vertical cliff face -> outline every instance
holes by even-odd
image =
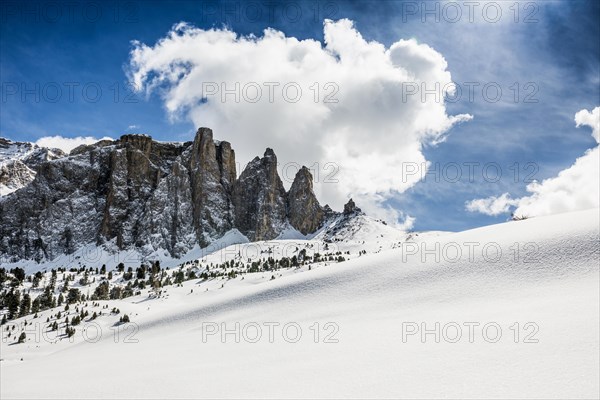
[[[189,164],[191,179],[191,190],[193,210],[193,220],[198,242],[205,247],[210,241],[233,227],[233,218],[231,207],[231,196],[232,182],[236,177],[235,162],[235,155],[228,142],[214,143],[212,130],[205,128],[200,128],[197,133],[191,149],[191,154]]]
[[[100,230],[99,242],[114,241],[119,250],[133,246],[144,246],[148,241],[148,233],[143,224],[151,199],[163,193],[157,190],[161,182],[171,175],[173,164],[181,157],[184,146],[167,143],[154,142],[151,137],[143,135],[123,135],[116,144],[104,149],[108,156],[108,180]]]
[[[33,182],[21,189],[0,199],[0,255],[12,259],[52,259],[61,254],[67,254],[84,244],[97,242],[108,192],[110,155],[95,148],[93,152],[42,163]]]
[[[314,232],[321,226],[325,217],[325,211],[320,205],[313,191],[313,177],[307,167],[303,166],[297,173],[287,196],[288,206],[288,214],[290,225],[305,235]]]
[[[235,153],[228,142],[215,142],[210,128],[200,128],[192,142],[180,143],[160,143],[145,135],[125,135],[116,141],[104,141],[74,149],[69,156],[39,163],[34,180],[21,189],[0,199],[0,256],[14,260],[24,259],[49,260],[63,254],[69,254],[86,245],[99,245],[108,251],[133,250],[143,255],[160,254],[180,257],[197,245],[204,247],[231,229],[236,228],[251,240],[265,240],[275,238],[290,225],[305,234],[314,232],[323,221],[324,213],[312,190],[312,177],[306,167],[299,171],[289,193],[285,191],[277,170],[277,159],[272,149],[267,149],[262,158],[255,158],[236,180]]]
[[[235,183],[233,195],[233,202],[235,210],[235,226],[252,241],[271,239],[276,237],[285,228],[287,211],[286,193],[277,171],[277,158],[272,149],[268,148],[261,159],[257,157],[250,162]]]

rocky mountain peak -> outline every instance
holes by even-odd
[[[312,175],[306,166],[299,170],[288,194],[279,176],[275,151],[267,147],[262,158],[257,157],[251,161],[237,179],[235,153],[229,141],[214,141],[212,129],[202,127],[198,130],[192,142],[166,143],[154,141],[149,135],[124,135],[115,141],[101,141],[94,144],[81,146],[59,159],[49,162],[49,157],[37,165],[35,178],[29,176],[28,170],[22,168],[13,174],[22,180],[33,179],[26,186],[0,199],[0,254],[15,259],[51,260],[63,254],[70,254],[85,246],[94,245],[111,252],[132,250],[146,257],[181,257],[197,245],[205,247],[235,227],[251,241],[274,239],[291,226],[304,234],[314,233],[332,211],[320,206],[313,191]],[[0,155],[9,144],[4,138],[0,143]]]
[[[31,183],[35,177],[41,164],[47,161],[58,159],[67,155],[62,150],[54,148],[49,148],[41,147],[35,144],[26,142],[14,142],[5,138],[0,138],[0,197],[7,195]]]
[[[263,158],[256,157],[246,167],[236,182],[233,193],[233,202],[235,210],[235,226],[252,241],[263,240],[275,237],[285,228],[287,217],[286,193],[277,170],[277,158],[273,150],[268,148],[265,152]]]
[[[350,198],[348,202],[344,205],[344,209],[343,213],[344,215],[348,215],[362,213],[362,210],[356,206],[356,205],[352,198]]]
[[[151,136],[143,134],[126,134],[121,136],[119,140],[122,144],[129,145],[142,151],[148,150],[151,148],[153,141]]]
[[[235,155],[228,142],[216,143],[213,138],[213,133],[211,129],[203,127],[197,131],[192,147],[189,167],[191,179],[191,189],[193,213],[193,220],[197,235],[198,242],[204,246],[209,244],[211,240],[227,231],[233,227],[233,220],[231,196],[232,184],[236,176]]]
[[[313,179],[312,175],[307,167],[303,166],[297,173],[288,194],[288,213],[290,225],[305,235],[316,231],[321,225],[324,219],[325,215],[324,209],[320,205],[313,191]]]
[[[274,150],[270,148],[266,148],[266,149],[263,156],[266,159],[274,159],[275,161],[277,160]]]

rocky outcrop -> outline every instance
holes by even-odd
[[[0,196],[3,196],[13,192],[31,183],[35,177],[36,173],[21,161],[16,160],[4,164],[0,164]]]
[[[323,222],[325,215],[325,211],[320,205],[313,191],[313,177],[307,167],[303,166],[296,175],[287,196],[288,214],[290,225],[305,235],[314,232],[320,227]]]
[[[191,176],[191,196],[193,208],[193,221],[199,243],[204,246],[208,245],[211,240],[229,230],[233,227],[233,219],[231,201],[232,184],[236,177],[235,154],[228,142],[215,143],[211,129],[206,128],[200,128],[197,133],[191,149],[189,168]]]
[[[0,197],[7,195],[27,185],[32,182],[36,175],[39,167],[43,162],[60,158],[65,156],[64,152],[58,149],[52,149],[41,147],[31,143],[21,142],[14,142],[4,138],[0,138]]]
[[[110,252],[132,250],[145,257],[165,256],[181,257],[196,245],[204,247],[235,227],[251,240],[266,240],[275,238],[290,225],[305,234],[312,233],[320,226],[328,211],[320,206],[312,190],[312,176],[306,167],[299,171],[288,194],[285,190],[277,171],[277,159],[273,150],[267,149],[263,157],[252,160],[236,180],[235,152],[229,143],[214,141],[211,129],[200,128],[191,142],[179,143],[160,143],[145,135],[125,135],[115,141],[101,141],[93,145],[79,146],[68,156],[42,162],[36,166],[36,176],[31,183],[11,194],[0,198],[0,256],[13,260],[29,259],[50,260],[62,254],[70,254],[84,246],[93,245]]]
[[[362,210],[356,206],[355,202],[351,199],[349,199],[349,200],[344,206],[343,214],[346,215],[358,214],[362,213]]]
[[[152,197],[161,194],[157,189],[161,181],[170,175],[172,165],[182,154],[184,147],[176,144],[155,142],[148,135],[123,135],[115,145],[91,150],[90,156],[99,151],[107,154],[108,162],[106,194],[102,216],[99,242],[110,241],[114,240],[118,249],[128,248],[132,246],[141,246],[147,244],[147,234],[155,232],[147,232],[142,225],[148,204]]]
[[[249,163],[236,182],[233,193],[233,202],[235,210],[235,226],[252,241],[257,241],[275,238],[285,228],[287,214],[286,193],[277,171],[277,158],[272,149],[267,148],[262,158],[256,157]]]

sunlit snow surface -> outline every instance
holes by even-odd
[[[93,328],[83,322],[73,340],[29,336],[25,344],[13,345],[14,337],[1,343],[1,398],[216,398],[344,397],[359,398],[598,398],[599,394],[599,209],[585,211],[512,222],[457,233],[399,236],[389,239],[378,229],[361,237],[358,231],[331,244],[351,253],[348,261],[323,263],[284,270],[240,275],[236,279],[190,280],[181,287],[168,286],[160,299],[150,299],[145,289],[141,295],[118,301],[100,301],[101,306],[88,309],[104,312]],[[257,244],[248,243],[206,256],[205,262],[248,256],[241,250]],[[120,316],[107,314],[114,306],[131,316],[132,325],[114,327]],[[294,240],[271,241],[272,253]],[[43,325],[53,310],[44,311],[35,322]],[[88,328],[88,341],[83,340],[81,328]],[[436,343],[435,323],[440,323],[439,339]],[[420,335],[422,327],[431,330],[424,338]],[[92,344],[99,329],[103,336]],[[321,243],[317,238],[304,242]],[[458,339],[456,325],[462,328]],[[22,323],[22,318],[8,324]]]

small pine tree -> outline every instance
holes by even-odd
[[[130,319],[128,315],[126,314],[124,315],[120,318],[120,322],[125,323],[129,323],[130,321]]]
[[[18,339],[18,343],[24,343],[25,339],[26,341],[26,336],[25,332],[22,332],[19,337]]]

